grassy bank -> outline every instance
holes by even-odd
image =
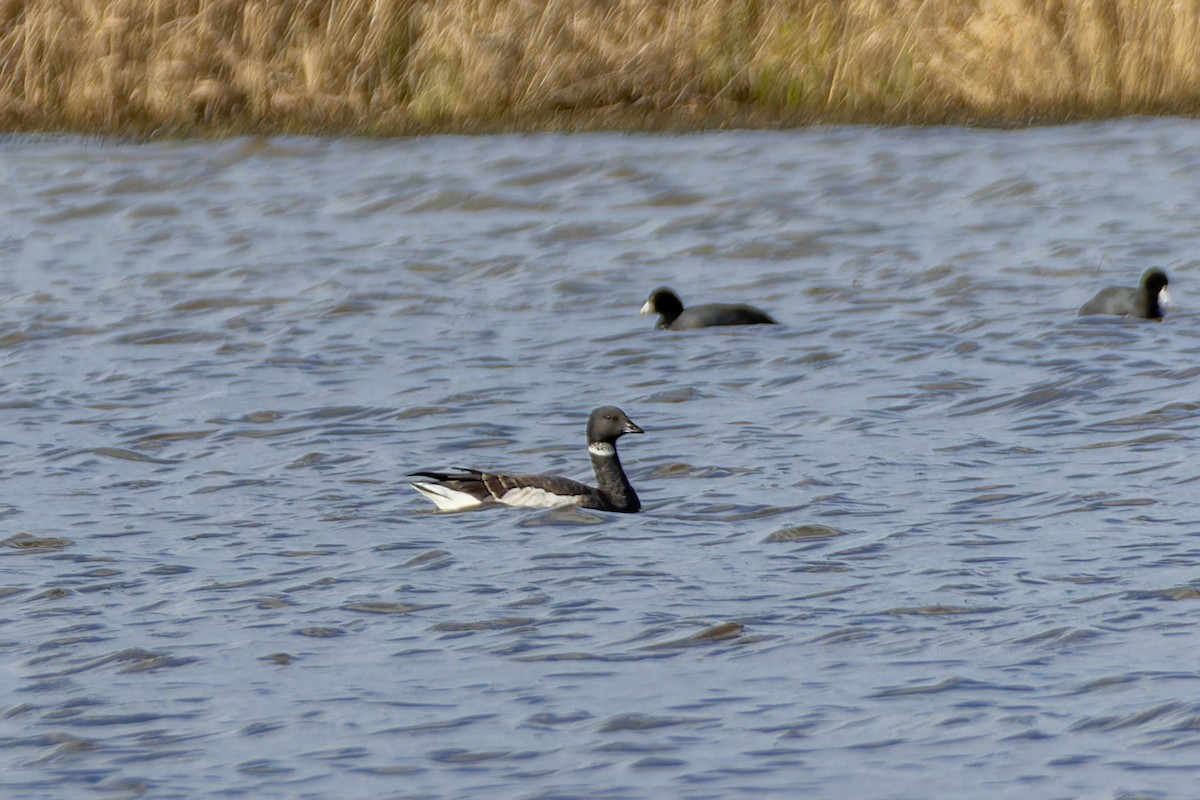
[[[1126,114],[1200,114],[1200,0],[673,0],[0,0],[0,128],[136,135],[277,132],[382,134],[539,129],[639,129],[793,125],[813,122],[1030,124]]]

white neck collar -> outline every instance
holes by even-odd
[[[590,454],[598,456],[613,456],[616,452],[614,445],[603,442],[593,442],[588,444],[588,450]]]

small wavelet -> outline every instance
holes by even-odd
[[[1195,423],[1200,329],[1186,303],[1157,322],[1075,316],[1098,286],[1131,285],[1148,265],[1166,266],[1185,298],[1195,278],[1196,122],[1151,118],[1023,130],[845,127],[693,134],[426,137],[392,140],[297,137],[103,144],[66,137],[7,138],[0,323],[2,499],[7,704],[2,796],[338,793],[470,796],[858,795],[961,796],[953,764],[971,764],[971,786],[1006,796],[1188,796],[1197,780],[1192,629],[1197,589]],[[621,439],[621,459],[644,504],[636,515],[563,508],[436,514],[404,485],[409,470],[476,466],[593,480],[583,440],[588,411],[619,404],[647,433]],[[660,283],[698,302],[752,302],[782,324],[664,334],[636,310]]]

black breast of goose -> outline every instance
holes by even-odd
[[[603,406],[592,411],[587,426],[588,450],[598,486],[593,487],[577,481],[554,475],[514,475],[474,469],[457,469],[453,472],[422,471],[411,474],[428,480],[411,481],[411,486],[434,503],[439,511],[456,511],[497,504],[515,507],[541,508],[571,506],[614,512],[631,513],[640,511],[640,501],[622,468],[615,443],[624,433],[644,433],[621,409],[614,406]]]

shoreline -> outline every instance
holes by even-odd
[[[734,129],[790,129],[821,124],[1022,128],[1138,116],[1200,117],[1200,5],[1142,0],[1027,2],[1023,0],[760,0],[756,2],[633,0],[549,0],[545,2],[434,0],[248,0],[30,0],[0,5],[0,131],[24,134],[62,133],[127,138],[213,138],[236,135],[399,136],[549,132],[693,132]]]

